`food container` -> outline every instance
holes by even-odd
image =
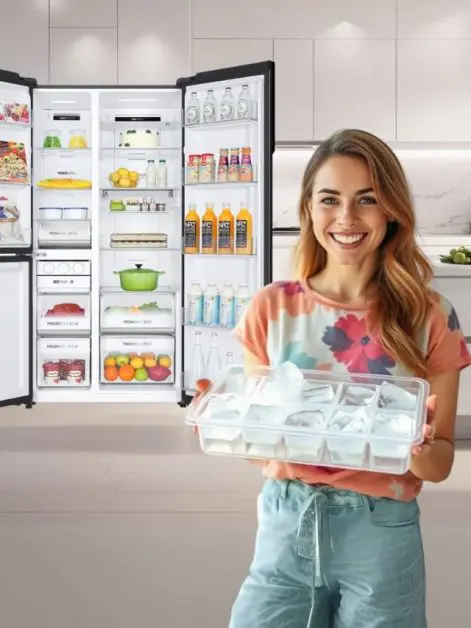
[[[62,215],[63,219],[74,220],[86,220],[88,215],[88,207],[64,207]]]
[[[202,155],[201,162],[199,168],[199,183],[214,183],[216,174],[216,164],[215,159],[213,153],[206,153]]]
[[[203,396],[190,405],[186,419],[187,423],[198,426],[201,447],[204,453],[286,461],[304,464],[399,474],[404,474],[410,469],[411,449],[423,441],[423,427],[427,418],[426,401],[429,394],[429,384],[423,379],[376,375],[331,373],[320,371],[302,371],[289,361],[277,367],[261,367],[246,369],[242,366],[233,366],[226,368]]]
[[[43,365],[44,381],[46,385],[59,385],[60,381],[60,366],[58,362],[45,362]]]
[[[197,154],[189,154],[188,159],[186,170],[186,180],[187,184],[195,184],[199,182],[199,171],[201,160],[201,155]]]
[[[47,130],[43,143],[43,148],[48,149],[52,149],[62,148],[61,135],[61,131],[58,129]]]
[[[58,220],[62,219],[63,208],[44,207],[40,207],[39,212],[40,220]]]
[[[84,149],[88,148],[88,144],[86,138],[86,131],[83,129],[76,130],[72,130],[70,133],[69,142],[69,149]]]
[[[119,275],[121,288],[126,291],[143,291],[150,292],[157,289],[160,275],[165,274],[165,271],[158,271],[142,268],[142,264],[136,264],[135,268],[117,271],[113,274]]]

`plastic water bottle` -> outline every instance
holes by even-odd
[[[192,125],[201,123],[201,107],[199,98],[197,92],[192,92],[190,96],[186,110],[186,114],[185,116],[187,125]]]
[[[236,292],[235,297],[235,324],[237,325],[240,321],[247,306],[251,298],[250,292],[247,284],[240,284]]]
[[[220,325],[226,327],[230,328],[234,327],[235,321],[235,299],[234,301],[235,293],[231,282],[225,282],[220,297]]]
[[[209,283],[204,295],[204,308],[203,321],[205,325],[219,325],[220,296],[218,289],[215,283]]]
[[[206,123],[216,122],[217,118],[217,107],[213,89],[209,89],[205,98],[203,105],[203,122]]]
[[[203,290],[199,282],[193,282],[190,288],[188,295],[188,313],[187,322],[190,324],[203,324]]]

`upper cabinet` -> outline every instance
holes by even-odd
[[[312,39],[321,37],[332,38],[385,38],[396,37],[396,0],[328,0],[291,0],[287,2],[280,0],[239,0],[232,10],[223,10],[220,0],[192,0],[192,33],[194,38],[269,38],[273,39],[296,38]]]
[[[271,40],[255,39],[205,39],[201,40],[193,40],[192,47],[192,71],[193,73],[202,71],[247,64],[260,61],[273,60],[273,43]]]
[[[60,27],[83,28],[108,27],[117,27],[118,0],[82,0],[78,3],[77,0],[53,0],[49,2],[50,6],[50,26],[53,28]]]
[[[297,39],[298,40],[283,39],[274,41],[274,59],[276,66],[275,86],[276,94],[276,113],[275,136],[277,141],[300,140],[314,139],[313,125],[314,115],[314,97],[313,93],[314,83],[313,55],[314,41]]]
[[[408,39],[466,39],[471,37],[471,2],[467,0],[428,0],[424,1],[404,0],[398,0],[398,37]]]
[[[118,43],[118,82],[123,85],[142,84],[140,85],[173,84],[180,77],[189,75],[191,71],[190,54],[190,41],[189,4],[188,0],[172,0],[172,9],[168,11],[168,0],[119,0]],[[165,13],[165,20],[161,19]]]
[[[395,98],[396,66],[395,62],[396,52],[395,40],[339,40],[319,40],[315,42],[314,56],[314,135],[316,140],[322,140],[340,128],[356,128],[372,132],[384,140],[395,140],[396,119]]]
[[[397,126],[398,140],[407,141],[471,141],[471,80],[471,40],[454,40],[406,40],[398,41],[397,69]]]

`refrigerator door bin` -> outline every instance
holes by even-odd
[[[155,291],[150,293],[128,293],[117,290],[112,292],[102,292],[100,302],[100,328],[102,332],[113,333],[147,333],[151,331],[163,334],[171,334],[175,332],[175,294]]]
[[[162,336],[145,337],[133,336],[135,337],[102,336],[100,340],[100,367],[102,384],[140,385],[151,385],[174,384],[175,378],[174,372],[175,354],[175,337],[170,335],[160,335]]]
[[[51,294],[39,294],[37,300],[37,329],[40,334],[62,334],[89,333],[91,328],[90,303],[90,296],[83,294],[68,295],[66,300],[62,294],[53,295]]]
[[[90,339],[80,338],[39,338],[37,342],[37,388],[71,387],[90,387]]]

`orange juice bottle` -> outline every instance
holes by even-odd
[[[189,204],[188,209],[189,210],[185,218],[184,235],[184,252],[187,254],[195,254],[200,252],[200,218],[196,209],[196,204]]]
[[[230,203],[224,203],[222,211],[218,219],[218,254],[234,254],[235,220],[230,208]]]
[[[239,212],[236,217],[235,236],[235,250],[236,254],[245,255],[251,255],[253,252],[253,218],[246,204],[241,202],[241,207]]]
[[[214,212],[213,203],[206,203],[206,209],[202,218],[201,235],[201,252],[204,254],[216,254],[217,250],[217,218]]]

